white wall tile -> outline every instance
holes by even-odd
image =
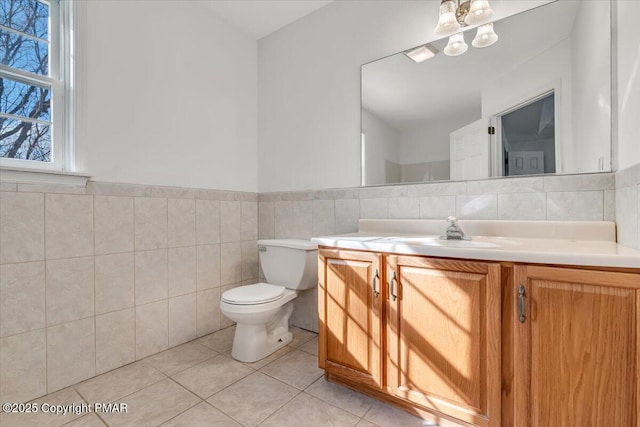
[[[360,217],[360,201],[357,199],[338,199],[340,200],[335,200],[336,234],[348,233],[357,231],[358,227],[358,220]]]
[[[462,195],[456,196],[456,215],[458,218],[471,219],[497,219],[497,194],[490,194],[488,195]]]
[[[49,326],[93,316],[95,314],[94,307],[94,257],[82,257],[69,259],[51,260],[46,262],[46,271],[47,325]]]
[[[502,220],[546,220],[546,193],[508,193],[508,194],[498,194],[498,218]]]
[[[132,252],[134,249],[134,198],[130,197],[98,196],[94,196],[95,222],[95,254],[106,254],[126,252]]]
[[[126,309],[96,316],[95,320],[96,324],[96,374],[100,374],[111,370],[135,361],[135,308],[131,307]]]
[[[47,392],[50,393],[89,378],[95,375],[95,341],[94,318],[87,318],[47,328]]]
[[[604,197],[602,191],[582,191],[578,192],[569,192],[547,193],[547,220],[575,220],[602,221],[604,216]]]
[[[196,200],[196,240],[198,244],[212,244],[220,242],[220,202],[217,200]]]
[[[638,222],[640,215],[638,204],[638,195],[637,186],[629,186],[631,187],[620,188],[616,190],[616,210],[617,232],[617,238],[618,242],[626,246],[637,247],[640,232]]]
[[[293,216],[293,206],[291,201],[279,201],[274,203],[274,237],[277,239],[290,237],[292,228]]]
[[[140,306],[136,306],[136,359],[138,360],[145,357],[159,352],[168,348],[168,300],[163,300]]]
[[[544,192],[571,192],[584,191],[607,190],[611,190],[615,188],[615,176],[611,173],[597,173],[593,174],[563,175],[550,175],[544,176]]]
[[[360,199],[360,218],[367,219],[388,219],[388,198],[375,198],[373,199]]]
[[[258,239],[273,239],[275,235],[275,202],[258,202]]]
[[[313,225],[312,236],[326,236],[335,234],[335,204],[334,200],[313,200]]]
[[[206,290],[197,292],[197,336],[199,337],[210,333],[220,329],[220,293],[221,295],[220,288]]]
[[[147,198],[139,197],[135,199],[135,250],[147,250],[163,248],[167,248],[167,199],[159,198]]]
[[[46,362],[46,337],[44,328],[26,333],[0,339],[0,379],[0,402],[24,402],[47,393]]]
[[[169,299],[168,307],[169,311],[169,348],[186,342],[196,338],[196,315],[197,317],[196,292]]]
[[[45,194],[45,235],[46,255],[47,259],[57,259],[93,255],[94,251],[93,216],[93,197],[80,195]]]
[[[241,207],[242,216],[241,229],[241,240],[245,241],[250,240],[256,240],[258,235],[258,202],[242,202]]]
[[[455,216],[456,202],[456,197],[452,195],[447,196],[427,196],[419,198],[420,208],[420,218],[427,219],[444,219],[450,216]]]
[[[134,252],[128,253],[95,256],[95,300],[96,314],[102,314],[134,306]]]
[[[0,263],[22,262],[44,260],[44,195],[35,193],[2,192],[0,206]]]
[[[247,280],[256,279],[258,276],[258,263],[259,261],[257,247],[257,241],[246,241],[241,244],[242,271],[241,274],[242,281]]]
[[[139,305],[168,298],[168,292],[167,268],[168,262],[167,249],[160,249],[158,250],[135,252],[135,304]]]
[[[168,251],[168,287],[169,297],[177,296],[195,292],[196,290],[197,267],[196,260],[196,246],[188,246],[190,247],[170,248]]]
[[[493,179],[472,181],[467,181],[467,194],[479,194],[502,193],[529,193],[542,192],[544,187],[542,176],[538,176],[534,177],[514,177]]]
[[[407,197],[403,198],[388,198],[388,215],[390,219],[416,219],[420,217],[420,207],[419,198],[415,197]]]
[[[604,190],[604,221],[616,221],[616,202],[615,198],[616,190]]]
[[[242,267],[241,244],[239,241],[234,243],[224,243],[220,245],[221,257],[221,284],[224,285],[241,281],[242,273]]]
[[[220,231],[221,243],[241,241],[241,227],[242,221],[241,206],[241,202],[235,201],[220,201]]]
[[[467,193],[467,182],[433,182],[435,183],[430,183],[411,185],[408,186],[407,197],[426,197],[431,196],[454,195],[459,195]]]
[[[220,244],[214,245],[201,245],[197,246],[197,289],[198,291],[212,288],[220,286]]]
[[[188,199],[168,199],[168,247],[194,246],[196,242],[196,201]]]
[[[310,239],[313,231],[313,201],[292,201],[292,221],[290,234],[286,237],[304,239]]]
[[[15,264],[7,264],[0,267],[0,337],[27,332],[45,327],[45,263],[41,261]]]

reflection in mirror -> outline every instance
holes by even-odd
[[[577,1],[561,0],[494,22],[494,28],[500,38],[494,45],[482,49],[470,48],[460,56],[452,57],[442,54],[448,39],[434,41],[418,51],[429,58],[418,64],[407,55],[413,49],[362,65],[362,150],[363,186],[391,183],[479,179],[491,177],[556,173],[610,172],[611,153],[610,28],[610,2],[605,0]],[[468,42],[475,29],[463,33]]]

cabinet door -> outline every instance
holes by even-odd
[[[515,334],[514,338],[515,390],[515,426],[566,427],[603,426],[638,426],[638,327],[640,275],[632,274],[530,266],[516,266],[516,307],[513,318]],[[524,293],[520,296],[517,292],[522,284]]]
[[[383,297],[380,290],[381,267],[379,255],[373,253],[337,250],[319,250],[319,366],[329,373],[337,374],[350,381],[366,384],[378,388],[382,388],[382,360],[381,337],[382,323],[381,310]]]
[[[407,256],[388,256],[387,272],[389,295],[387,313],[388,318],[387,333],[388,357],[387,362],[388,392],[427,408],[435,413],[455,418],[470,424],[484,426],[500,426],[500,264],[444,260]]]

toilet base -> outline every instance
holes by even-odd
[[[281,308],[278,312],[276,318],[266,324],[253,324],[237,322],[236,327],[232,351],[231,356],[236,360],[247,363],[255,362],[264,358],[288,344],[292,341],[292,335],[289,331],[288,324],[289,319],[293,311],[293,301],[290,301]]]

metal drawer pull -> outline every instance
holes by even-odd
[[[378,277],[379,275],[378,270],[376,269],[374,274],[372,283],[373,293],[374,298],[376,298],[378,297],[380,292],[379,291]]]
[[[396,274],[394,271],[391,279],[389,283],[390,291],[390,295],[392,299],[392,301],[396,301],[397,297],[396,290],[395,291]]]
[[[526,318],[525,313],[525,287],[521,284],[518,289],[519,311],[519,319],[520,323],[525,323]]]

